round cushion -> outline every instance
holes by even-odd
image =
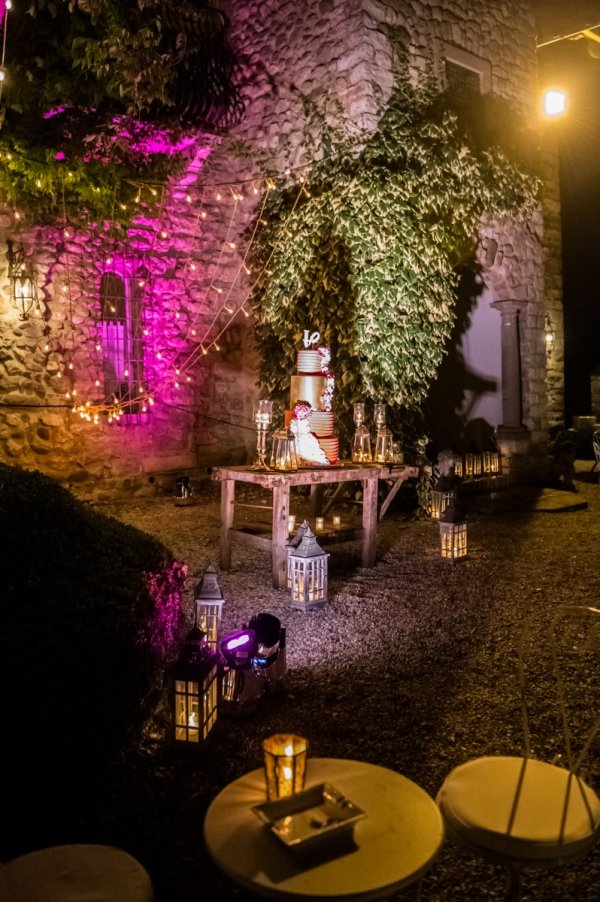
[[[89,844],[56,846],[26,854],[14,859],[0,868],[0,896],[3,902],[82,902],[152,902],[153,895],[150,877],[138,861],[122,850],[109,846]]]
[[[505,860],[515,861],[523,865],[555,861],[577,857],[588,852],[600,836],[600,801],[593,789],[563,768],[533,759],[497,756],[475,759],[457,767],[448,776],[436,797],[451,837],[473,850]],[[523,780],[510,835],[508,831],[513,805],[522,772]]]

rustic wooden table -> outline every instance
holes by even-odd
[[[249,466],[225,466],[213,468],[212,478],[221,482],[221,510],[220,565],[222,569],[231,569],[232,542],[242,542],[272,552],[273,585],[277,588],[285,588],[287,584],[287,557],[288,523],[291,487],[303,485],[318,486],[326,484],[359,481],[363,484],[362,529],[358,533],[362,541],[362,565],[367,568],[375,565],[377,518],[378,480],[390,476],[390,467],[386,465],[341,463],[327,468],[303,468],[293,472],[269,471],[256,470]],[[235,487],[237,481],[261,486],[272,492],[272,533],[270,538],[234,528],[235,498]]]

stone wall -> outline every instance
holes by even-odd
[[[255,439],[249,410],[256,393],[256,357],[247,305],[252,279],[244,264],[248,225],[262,194],[265,174],[306,167],[323,152],[310,110],[314,105],[351,135],[376,127],[381,110],[393,89],[393,63],[406,53],[415,79],[433,62],[442,77],[444,55],[451,49],[482,61],[485,86],[512,105],[530,123],[532,147],[542,140],[536,124],[535,28],[526,3],[515,0],[319,0],[250,0],[222,4],[229,14],[247,115],[227,140],[213,138],[200,144],[184,178],[170,188],[158,209],[150,205],[127,239],[128,252],[149,270],[144,292],[147,325],[146,368],[155,404],[147,415],[126,417],[109,427],[104,416],[96,427],[70,412],[76,399],[65,395],[75,387],[78,399],[96,398],[95,384],[101,369],[97,348],[98,279],[108,253],[119,253],[119,237],[77,228],[68,237],[49,230],[30,230],[22,235],[41,276],[45,317],[21,322],[8,304],[5,256],[0,252],[0,373],[0,458],[30,468],[39,468],[92,495],[124,489],[147,493],[169,485],[176,473],[203,473],[214,462],[241,462],[251,455]],[[562,419],[562,336],[559,211],[554,149],[548,144],[543,161],[547,178],[543,212],[528,223],[484,223],[480,234],[486,279],[497,300],[507,297],[522,300],[521,339],[523,385],[523,421],[534,447],[543,445],[548,427]],[[549,312],[556,332],[554,356],[547,367],[543,330]],[[0,219],[0,242],[19,230],[9,210]],[[183,360],[185,381],[176,374]]]

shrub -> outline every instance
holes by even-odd
[[[49,477],[0,464],[0,571],[1,589],[0,616],[0,711],[10,764],[2,773],[2,797],[17,788],[19,801],[12,813],[47,815],[52,805],[68,806],[69,799],[79,806],[82,792],[89,797],[101,783],[100,776],[109,759],[140,735],[143,726],[162,696],[164,670],[172,651],[180,617],[180,589],[186,572],[155,539],[86,507]]]

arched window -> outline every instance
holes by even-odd
[[[104,387],[106,396],[127,404],[125,412],[137,412],[137,402],[144,390],[144,368],[142,315],[143,311],[143,289],[139,286],[147,274],[141,270],[135,279],[127,278],[112,270],[106,270],[101,277],[99,290]]]

